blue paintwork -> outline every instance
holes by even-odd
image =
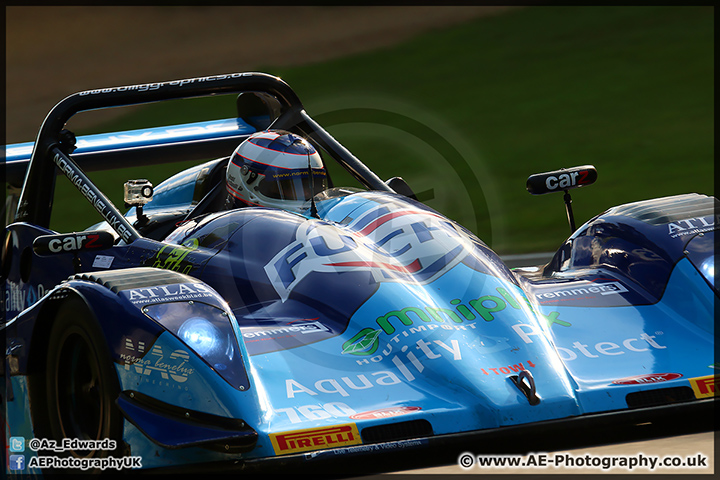
[[[77,138],[75,154],[80,154],[117,149],[136,148],[183,142],[190,142],[201,141],[206,139],[251,134],[256,130],[242,120],[233,118],[229,119],[190,123],[174,126],[167,126],[119,132],[96,134],[81,136]],[[10,164],[30,160],[34,143],[33,141],[5,146],[5,163]]]
[[[193,281],[125,289],[116,293],[95,282],[77,279],[60,283],[74,273],[72,254],[34,258],[27,279],[14,260],[6,284],[6,336],[17,367],[10,379],[14,396],[7,407],[7,435],[34,436],[26,377],[35,340],[48,329],[43,310],[50,296],[63,290],[81,295],[96,315],[112,354],[122,391],[135,391],[175,406],[222,417],[243,419],[259,435],[255,448],[247,453],[224,454],[196,447],[164,449],[126,420],[124,438],[148,468],[234,458],[242,459],[274,457],[273,435],[318,427],[353,424],[359,428],[417,419],[429,420],[434,435],[478,430],[627,409],[626,394],[640,390],[690,385],[689,379],[713,374],[713,307],[718,294],[700,270],[713,253],[715,215],[695,215],[651,223],[614,210],[598,216],[579,229],[558,252],[562,261],[554,275],[540,276],[508,269],[491,249],[468,231],[422,204],[394,194],[373,192],[341,192],[317,203],[319,218],[266,208],[250,208],[214,213],[178,226],[164,241],[145,239],[78,256],[83,271],[94,272],[142,266],[176,271],[193,277]],[[142,307],[191,300],[224,311],[237,346],[236,375],[226,378]],[[157,187],[155,209],[188,207],[197,169],[184,172]],[[23,223],[9,226],[11,255],[18,260],[37,236],[53,232]],[[509,378],[524,369],[532,373],[541,402],[533,407]],[[155,435],[169,442],[178,423],[166,418]],[[178,433],[177,444],[209,434],[199,430]],[[626,379],[649,374],[677,374],[643,383]],[[147,412],[129,407],[139,425],[153,421]]]

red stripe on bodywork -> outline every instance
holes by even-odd
[[[418,258],[414,261],[406,266],[375,262],[361,261],[339,262],[337,263],[325,264],[326,266],[349,267],[360,267],[383,268],[398,271],[412,273],[419,271],[422,267]]]

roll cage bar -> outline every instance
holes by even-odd
[[[338,142],[307,114],[299,98],[289,85],[278,77],[263,73],[248,72],[218,75],[157,83],[107,88],[80,92],[70,95],[60,102],[49,112],[40,129],[28,164],[15,218],[19,222],[26,222],[48,228],[53,200],[57,167],[73,183],[125,242],[131,243],[141,236],[122,214],[86,176],[81,166],[91,166],[96,159],[124,166],[172,161],[193,155],[228,155],[246,135],[206,139],[200,142],[183,142],[85,153],[74,158],[75,136],[64,128],[69,119],[77,113],[89,110],[142,104],[168,100],[193,98],[224,94],[238,94],[238,116],[254,126],[259,125],[249,117],[260,115],[270,116],[270,122],[257,127],[288,130],[305,136],[314,141],[368,189],[391,192],[395,191]],[[243,92],[255,94],[241,101]]]

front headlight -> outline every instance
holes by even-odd
[[[684,249],[684,253],[690,261],[713,289],[718,293],[717,285],[715,283],[715,269],[714,260],[716,251],[719,246],[716,242],[720,241],[720,239],[716,239],[714,231],[699,233],[686,243]]]
[[[231,321],[230,315],[220,308],[200,302],[189,301],[187,302],[173,302],[150,305],[143,308],[143,312],[176,336],[229,383],[240,390],[245,390],[250,386],[240,350]]]
[[[178,336],[191,348],[202,357],[211,356],[215,356],[222,351],[224,347],[230,354],[229,358],[232,359],[232,344],[224,339],[222,333],[211,322],[204,318],[200,317],[194,317],[185,321],[178,330]]]
[[[705,278],[713,287],[715,286],[714,279],[714,274],[715,270],[714,265],[714,256],[711,256],[703,261],[699,269],[701,273]]]

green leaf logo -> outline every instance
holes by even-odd
[[[379,343],[378,337],[381,331],[370,328],[365,328],[358,333],[352,338],[343,344],[342,354],[363,355],[371,355],[375,353],[378,347]]]

